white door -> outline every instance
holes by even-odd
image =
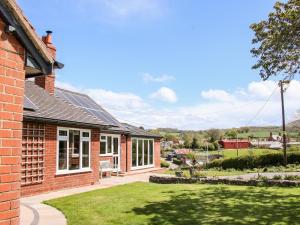
[[[120,137],[118,136],[113,136],[112,140],[113,144],[112,142],[113,150],[113,162],[114,172],[120,171]]]

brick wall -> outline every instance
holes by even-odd
[[[46,90],[49,94],[54,95],[55,89],[55,71],[53,71],[53,74],[49,74],[46,76],[40,76],[35,78],[35,84],[36,84]],[[52,44],[52,40],[51,33],[50,33],[46,35],[48,36],[43,36],[42,39],[46,46],[49,52],[50,52],[54,59],[56,58],[56,47]]]
[[[131,149],[132,145],[132,141],[131,137],[127,137],[127,172],[131,171],[132,164],[131,153],[132,155]]]
[[[120,157],[121,155],[120,160],[120,167],[122,172],[127,172],[126,163],[127,162],[126,157],[127,143],[127,139],[126,135],[121,135],[121,152]]]
[[[156,168],[160,168],[160,139],[155,139],[154,146],[154,158],[155,156],[154,161],[154,165]]]
[[[0,19],[0,225],[9,224],[19,224],[19,207],[20,185],[20,166],[22,122],[24,83],[25,76],[24,65],[24,59],[25,51],[23,48],[13,36],[7,35],[4,31],[5,23]]]
[[[45,160],[44,181],[39,184],[24,186],[21,187],[21,195],[24,196],[32,195],[61,189],[72,188],[81,186],[92,185],[99,180],[99,162],[98,158],[99,150],[99,131],[96,129],[92,129],[91,138],[91,164],[92,172],[77,173],[73,174],[60,175],[56,175],[56,171],[57,133],[57,126],[55,125],[46,124],[45,129],[46,130],[45,137]]]

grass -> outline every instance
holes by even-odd
[[[240,149],[237,151],[236,149],[225,149],[227,150],[219,151],[210,151],[209,154],[219,154],[224,155],[224,157],[225,159],[230,158],[234,158],[239,156],[252,155],[262,155],[270,153],[278,153],[282,152],[280,150],[264,149]],[[203,155],[207,154],[205,153],[207,152],[202,152]],[[238,152],[238,155],[237,153]]]
[[[175,225],[220,224],[229,224],[233,225],[238,224],[299,224],[300,218],[300,188],[283,188],[275,187],[271,188],[259,187],[232,186],[218,185],[192,185],[187,184],[169,185],[164,185],[144,183],[134,183],[90,192],[48,201],[46,203],[60,209],[66,216],[68,221],[68,225],[117,225],[121,224],[128,225],[140,225],[144,224],[159,225],[166,225],[171,224]]]

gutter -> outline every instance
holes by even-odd
[[[89,127],[92,128],[96,128],[100,129],[102,128],[106,128],[110,125],[102,124],[104,125],[95,124],[85,123],[73,121],[59,120],[55,119],[45,118],[36,117],[28,116],[24,115],[23,118],[24,121],[35,122],[43,122],[47,123],[63,125],[62,124],[68,125],[79,126]]]

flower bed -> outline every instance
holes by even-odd
[[[270,179],[266,180],[254,179],[247,180],[239,179],[217,178],[186,178],[182,177],[166,176],[160,176],[154,175],[156,176],[150,176],[149,181],[149,182],[161,184],[191,184],[195,183],[210,184],[226,184],[230,185],[251,186],[270,186],[291,187],[300,187],[300,182],[298,179],[297,181],[293,180],[274,180]]]

